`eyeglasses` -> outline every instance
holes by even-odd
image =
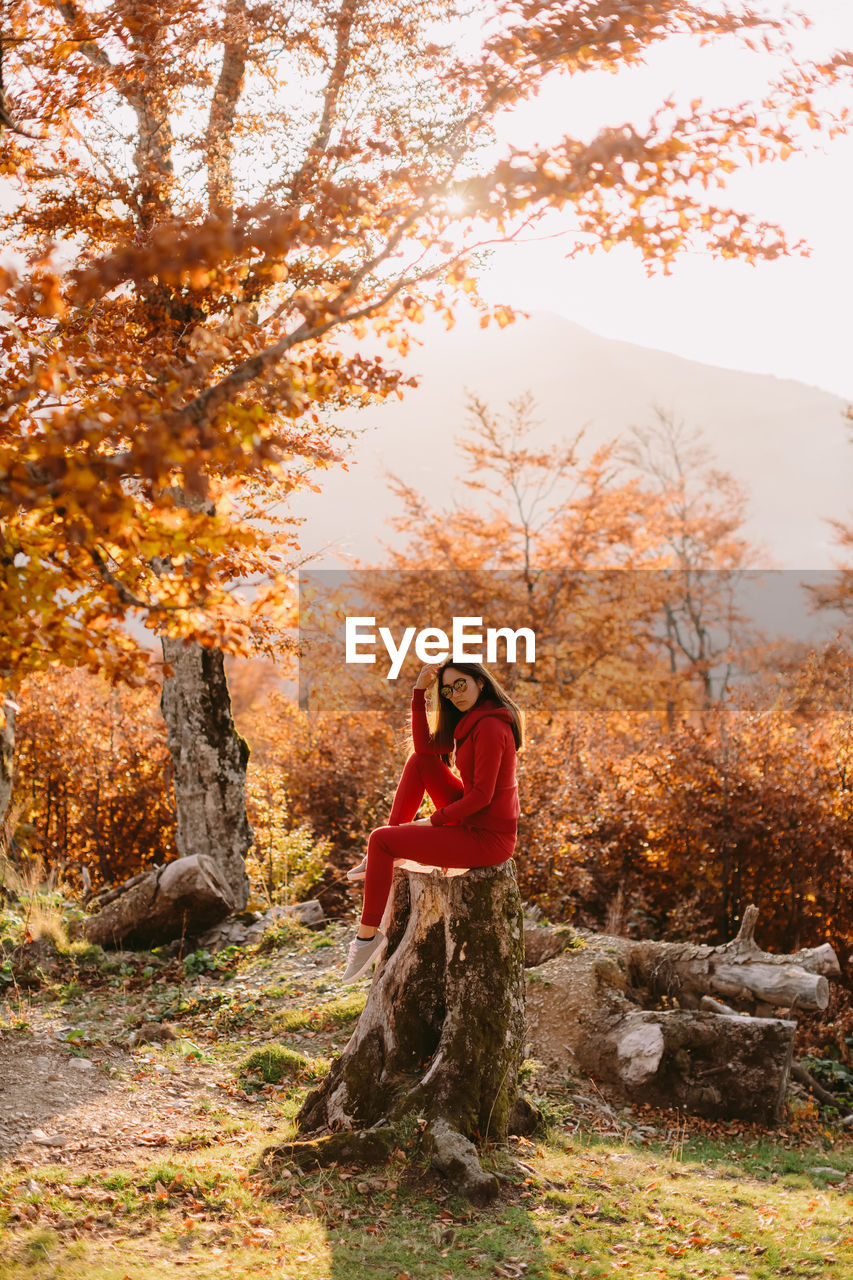
[[[450,699],[455,694],[460,694],[466,690],[468,686],[467,680],[460,677],[451,683],[442,686],[440,693],[442,697]]]

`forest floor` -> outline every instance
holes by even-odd
[[[785,1127],[771,1131],[743,1124],[713,1124],[668,1112],[610,1107],[587,1078],[573,1077],[535,1093],[549,1125],[538,1140],[515,1139],[484,1151],[484,1164],[502,1175],[502,1197],[486,1210],[476,1209],[449,1192],[417,1155],[417,1132],[379,1169],[285,1170],[275,1182],[258,1161],[265,1146],[287,1142],[300,1101],[347,1040],[364,1002],[369,978],[344,988],[339,979],[351,927],[335,921],[316,933],[288,923],[252,947],[165,961],[147,953],[108,954],[80,947],[45,959],[28,990],[6,971],[0,1016],[0,1280],[165,1280],[176,1275],[205,1280],[228,1276],[301,1280],[444,1280],[448,1277],[629,1277],[633,1280],[768,1280],[779,1277],[849,1280],[853,1272],[853,1134],[822,1118],[811,1103],[792,1099]]]

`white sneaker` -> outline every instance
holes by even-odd
[[[359,863],[351,868],[346,873],[346,878],[352,882],[359,882],[364,880],[366,875],[367,859],[366,854]]]
[[[365,940],[354,938],[350,944],[347,967],[341,979],[345,984],[353,982],[363,975],[378,956],[387,941],[386,937],[381,931],[377,931],[373,938]]]
[[[367,855],[357,864],[346,872],[346,878],[352,882],[362,882],[366,879]],[[416,864],[407,864],[405,859],[394,859],[394,867],[404,866],[409,868],[422,869]]]

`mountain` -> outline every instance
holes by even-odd
[[[396,535],[386,522],[399,508],[387,487],[386,472],[392,472],[421,491],[432,505],[447,505],[454,493],[463,496],[457,482],[467,464],[453,444],[464,425],[466,391],[476,394],[497,411],[529,389],[535,397],[543,442],[572,439],[584,427],[582,456],[633,426],[653,423],[655,405],[701,431],[719,469],[730,472],[743,484],[750,498],[746,537],[765,548],[752,566],[825,571],[840,557],[828,519],[853,519],[853,444],[842,398],[791,380],[727,370],[597,335],[558,315],[539,313],[502,329],[465,322],[448,331],[424,327],[422,347],[415,349],[405,368],[419,377],[419,388],[406,391],[404,401],[338,415],[341,424],[360,431],[349,457],[350,470],[324,473],[321,493],[301,495],[293,511],[304,517],[302,545],[317,556],[311,567],[337,569],[355,557],[374,564],[382,559],[381,539],[392,543]]]

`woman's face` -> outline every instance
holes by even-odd
[[[478,699],[484,683],[482,679],[474,677],[449,666],[441,673],[441,696],[447,698],[460,711],[464,712],[474,706]]]

